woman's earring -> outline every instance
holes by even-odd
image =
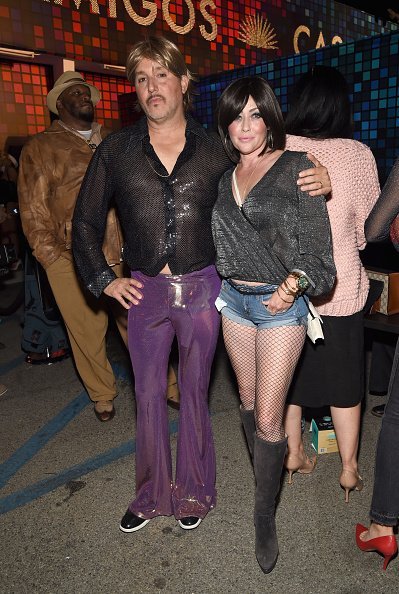
[[[273,135],[270,129],[268,129],[267,132],[266,140],[267,148],[273,149],[274,143]]]

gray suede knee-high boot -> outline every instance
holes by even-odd
[[[248,447],[249,452],[252,460],[253,460],[254,440],[255,430],[256,430],[254,416],[254,410],[246,410],[240,407],[240,414],[243,427]]]
[[[287,439],[276,442],[265,441],[254,435],[254,470],[256,481],[254,517],[256,538],[255,552],[257,560],[263,572],[268,573],[272,571],[277,561],[279,551],[275,523],[275,513],[276,499],[280,490],[282,469],[287,446]]]

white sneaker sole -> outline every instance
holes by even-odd
[[[191,530],[197,528],[202,521],[203,520],[199,518],[197,522],[195,524],[188,526],[182,523],[181,520],[178,520],[178,523],[181,528],[185,530]]]
[[[119,528],[122,532],[129,533],[137,531],[145,527],[150,521],[149,518],[148,520],[144,520],[139,526],[132,528],[127,529],[127,528],[122,527],[122,525],[119,525]]]

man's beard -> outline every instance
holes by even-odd
[[[77,108],[71,108],[69,111],[70,115],[79,120],[81,120],[85,122],[92,123],[94,120],[94,109],[92,105],[90,105],[91,109],[87,109],[87,107],[83,108],[81,107]]]
[[[78,111],[78,116],[80,120],[90,123],[92,123],[94,119],[94,109],[89,110],[91,111],[85,110]]]

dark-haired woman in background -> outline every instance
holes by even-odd
[[[317,66],[299,79],[295,89],[286,123],[287,131],[287,148],[294,150],[311,151],[328,169],[331,180],[332,192],[327,204],[332,231],[333,255],[337,271],[336,284],[328,295],[312,300],[323,320],[324,342],[314,345],[307,341],[297,368],[288,399],[285,427],[288,438],[288,451],[286,465],[291,477],[293,472],[309,473],[315,464],[305,456],[301,435],[301,422],[302,406],[315,407],[330,406],[342,463],[340,481],[347,503],[351,489],[361,490],[363,484],[359,473],[357,460],[360,424],[361,401],[364,395],[363,309],[368,293],[369,285],[367,275],[359,257],[359,250],[365,249],[364,223],[379,194],[379,186],[375,160],[369,148],[352,139],[352,123],[351,108],[346,80],[335,68]]]
[[[364,551],[376,551],[384,556],[383,570],[387,567],[388,563],[398,550],[394,529],[398,525],[399,511],[399,350],[397,346],[395,354],[388,393],[388,398],[377,444],[374,487],[370,513],[371,523],[369,529],[359,523],[356,528],[356,539],[358,547]],[[378,201],[366,221],[365,230],[367,240],[377,242],[388,238],[391,224],[399,212],[399,158],[395,163]],[[399,251],[399,244],[394,236],[394,247]]]
[[[332,258],[330,229],[324,196],[313,198],[298,188],[296,180],[299,172],[310,165],[305,153],[285,151],[285,134],[283,118],[276,98],[264,78],[250,77],[234,81],[221,95],[218,105],[218,127],[228,155],[237,165],[222,176],[212,219],[214,239],[217,253],[216,267],[225,280],[216,304],[222,315],[224,341],[237,378],[242,407],[241,416],[249,448],[252,455],[256,482],[255,505],[256,557],[263,571],[268,574],[276,564],[278,548],[274,515],[287,444],[282,423],[286,396],[306,336],[307,308],[304,295],[320,295],[331,290],[336,275]]]

